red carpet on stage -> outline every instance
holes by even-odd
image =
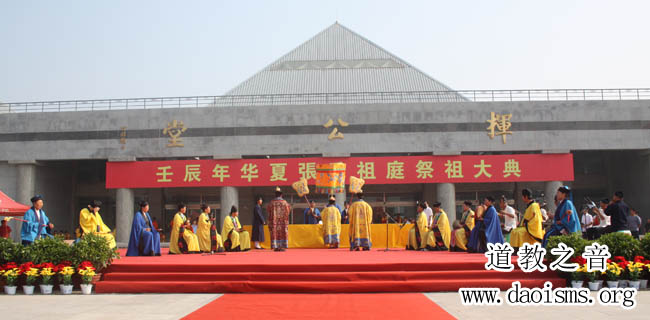
[[[183,319],[195,320],[202,319],[236,319],[240,320],[253,319],[308,319],[436,319],[443,320],[455,318],[422,294],[414,293],[400,294],[321,294],[317,295],[305,294],[227,294],[190,314]]]
[[[545,281],[551,281],[554,286],[564,285],[565,281],[552,272],[524,274],[519,268],[509,272],[486,271],[484,265],[487,260],[483,254],[472,254],[453,252],[429,252],[398,250],[386,252],[379,250],[351,252],[347,249],[291,249],[285,252],[274,252],[269,250],[209,255],[168,255],[165,251],[161,257],[123,257],[115,261],[104,273],[102,280],[96,284],[96,293],[340,293],[456,291],[463,287],[496,287],[507,290],[516,279],[527,287],[542,287]]]

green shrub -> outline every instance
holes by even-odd
[[[61,235],[53,238],[45,238],[36,240],[33,244],[27,247],[31,261],[35,264],[39,264],[45,262],[50,262],[54,264],[58,264],[63,261],[73,261],[73,251],[71,246],[64,242],[64,239]]]
[[[547,250],[546,257],[547,260],[555,260],[557,257],[551,254],[551,250],[558,247],[559,243],[564,243],[566,246],[574,249],[574,255],[571,257],[576,257],[581,256],[584,251],[585,246],[589,246],[592,242],[584,239],[576,233],[573,233],[569,235],[554,236],[549,238],[546,249]]]
[[[644,238],[640,240],[640,245],[641,251],[642,253],[645,258],[650,260],[650,234],[647,234]]]
[[[9,262],[16,262],[20,256],[20,252],[22,247],[22,245],[14,242],[10,239],[0,238],[0,265],[5,264]]]
[[[91,234],[86,234],[72,247],[73,257],[72,263],[76,265],[84,261],[90,261],[97,270],[100,271],[112,263],[113,259],[119,259],[119,254],[116,248],[111,249],[108,240],[99,235]]]
[[[607,245],[610,253],[612,257],[621,256],[630,261],[634,259],[635,256],[641,254],[641,246],[639,240],[634,239],[632,236],[622,233],[618,232],[614,232],[602,236],[594,242],[596,242],[602,245]]]

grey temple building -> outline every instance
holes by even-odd
[[[570,90],[497,90],[455,91],[337,22],[221,96],[8,103],[0,103],[0,190],[25,205],[35,193],[45,197],[45,210],[57,229],[73,233],[78,224],[79,210],[94,198],[103,201],[102,214],[106,223],[117,231],[117,242],[126,243],[137,201],[146,200],[151,204],[151,213],[167,233],[178,201],[186,202],[191,213],[197,213],[200,203],[208,203],[223,219],[232,204],[239,205],[242,224],[251,224],[255,194],[271,200],[275,188],[271,186],[250,187],[140,188],[106,189],[106,163],[111,162],[202,159],[263,159],[309,157],[372,157],[376,156],[546,154],[572,153],[574,180],[495,183],[428,183],[364,186],[366,198],[378,212],[385,210],[395,215],[414,217],[416,200],[439,201],[452,220],[459,215],[462,201],[480,199],[487,195],[506,195],[521,212],[520,189],[529,188],[553,210],[553,195],[559,186],[568,185],[573,189],[576,206],[587,196],[595,200],[611,196],[615,190],[625,191],[626,202],[638,210],[644,219],[650,216],[650,89]],[[507,137],[490,137],[487,128],[491,113],[510,115]],[[302,211],[307,205],[286,185],[283,189],[294,208],[293,223],[302,223]],[[182,146],[169,147],[169,133],[165,130],[174,120],[183,121]],[[349,124],[334,135],[323,125],[337,117]],[[321,208],[326,202],[326,195],[312,195]],[[13,224],[13,239],[20,240],[20,225]],[[336,199],[341,205],[347,196],[341,192]]]

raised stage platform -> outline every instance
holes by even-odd
[[[484,270],[484,265],[487,260],[483,254],[472,254],[453,252],[437,252],[407,251],[400,248],[385,252],[380,249],[369,251],[352,252],[347,249],[290,249],[284,252],[274,252],[270,250],[254,250],[247,252],[206,255],[168,255],[164,248],[163,255],[159,257],[123,257],[115,261],[103,275],[102,280],[96,284],[96,293],[356,293],[379,292],[425,292],[456,291],[462,287],[496,287],[507,290],[513,281],[520,281],[524,287],[542,287],[545,281],[551,281],[554,286],[563,286],[566,281],[552,272],[526,274],[517,269],[508,273]]]

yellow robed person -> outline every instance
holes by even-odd
[[[93,200],[88,206],[88,208],[85,208],[80,211],[80,216],[79,220],[81,229],[83,234],[87,234],[94,233],[99,235],[103,237],[108,240],[110,248],[115,248],[116,246],[114,235],[110,233],[112,231],[104,223],[99,212],[101,205],[101,201]]]
[[[330,195],[328,206],[321,212],[321,216],[323,225],[323,235],[324,243],[330,247],[328,248],[338,248],[340,242],[341,224],[341,214],[339,208],[335,204],[335,197]]]
[[[540,207],[532,198],[532,192],[529,188],[522,190],[522,198],[527,205],[521,226],[515,229],[511,232],[510,243],[513,248],[517,248],[522,246],[525,243],[533,244],[537,242],[541,243],[544,236],[544,230],[542,227],[543,219]]]
[[[365,251],[370,250],[372,245],[371,238],[371,228],[373,213],[372,207],[368,203],[363,200],[363,193],[360,192],[356,194],[358,201],[356,201],[350,206],[349,213],[350,227],[349,225],[350,247],[350,251],[359,251],[361,247]]]
[[[426,245],[427,236],[429,231],[427,215],[424,211],[427,207],[426,203],[423,201],[419,203],[417,208],[418,216],[416,223],[409,232],[409,243],[406,250],[417,250],[424,249]]]
[[[220,251],[224,251],[224,248],[222,238],[216,231],[213,227],[213,222],[214,218],[210,218],[209,214],[212,209],[206,204],[201,204],[201,210],[202,212],[199,217],[198,220],[197,234],[199,243],[200,251],[205,252]],[[212,233],[214,230],[214,240],[212,234]],[[215,242],[213,247],[213,241]]]
[[[470,201],[465,201],[463,204],[463,213],[460,222],[460,228],[453,231],[452,238],[452,242],[451,247],[452,251],[456,250],[467,251],[467,245],[469,237],[471,231],[474,227],[475,223],[475,212],[471,209],[471,205],[472,205]]]
[[[169,245],[169,254],[194,253],[200,252],[198,237],[190,228],[186,228],[187,222],[187,218],[185,215],[188,208],[183,204],[179,204],[178,207],[179,212],[176,213],[173,219]],[[179,236],[182,229],[182,238],[184,241],[179,241]],[[182,243],[183,248],[179,248],[179,242]]]
[[[226,239],[224,246],[226,251],[232,251],[236,252],[241,251],[246,251],[250,250],[250,236],[248,232],[243,229],[238,219],[238,211],[236,206],[232,206],[229,217],[225,218],[223,226],[221,235],[221,239]]]
[[[449,250],[450,241],[451,237],[451,231],[447,215],[444,210],[441,209],[441,202],[437,202],[433,204],[433,210],[435,214],[432,220],[431,226],[427,236],[427,249],[434,251],[445,251]]]

